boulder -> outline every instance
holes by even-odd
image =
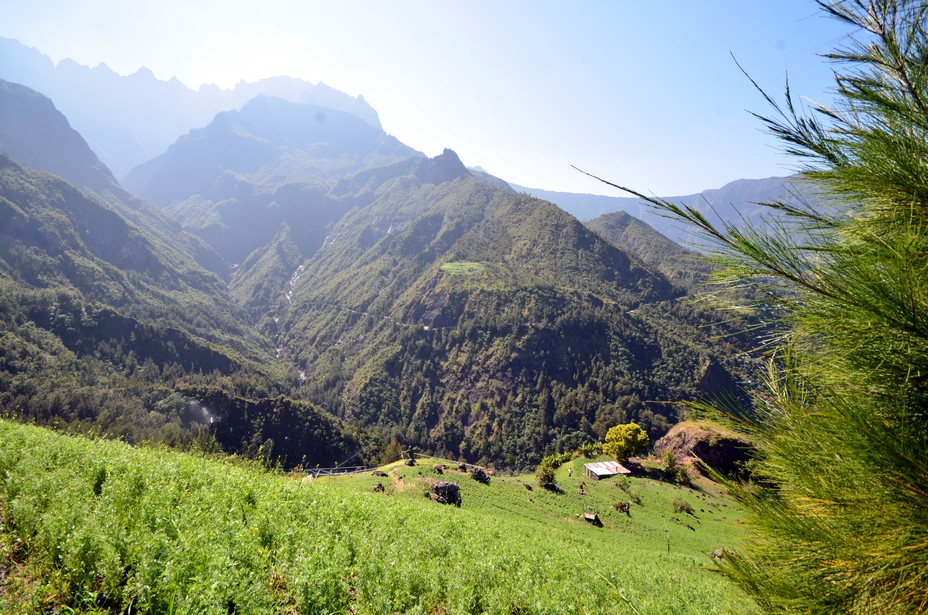
[[[598,527],[603,527],[603,524],[597,513],[583,513],[583,519],[588,522]]]
[[[459,487],[456,483],[445,481],[440,481],[431,485],[430,491],[426,494],[431,499],[442,504],[452,504],[460,508],[462,501]]]

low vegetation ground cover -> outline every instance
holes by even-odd
[[[36,427],[0,421],[0,612],[13,613],[63,611],[93,613],[680,613],[745,612],[745,596],[712,571],[711,550],[740,544],[739,511],[722,497],[638,477],[594,483],[582,476],[582,460],[573,460],[556,471],[563,495],[531,486],[532,476],[494,477],[485,485],[449,468],[440,474],[428,463],[384,467],[387,477],[366,475],[305,481],[269,472],[234,459],[211,459],[153,448],[134,448],[119,442],[61,435]],[[461,485],[462,507],[442,506],[422,496],[430,482],[448,478]],[[691,503],[693,515],[672,511],[675,497]],[[597,513],[604,527],[589,525],[578,514]],[[627,514],[612,507],[618,501],[632,503]]]
[[[449,262],[442,265],[440,270],[453,275],[473,275],[483,272],[486,268],[485,264],[477,262],[461,261]]]

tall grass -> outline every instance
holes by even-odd
[[[486,509],[508,507],[506,497],[491,498],[492,489],[506,489],[502,483],[481,488],[490,503],[479,507],[475,496],[460,509],[437,505],[420,496],[389,497],[335,482],[307,484],[240,463],[204,459],[190,455],[59,435],[36,427],[0,422],[0,543],[5,587],[0,588],[0,610],[9,614],[47,611],[161,613],[675,613],[739,612],[738,597],[722,580],[701,570],[692,555],[667,556],[634,549],[605,551],[594,544],[597,534],[579,534],[579,539],[563,540],[564,530],[544,534],[535,521],[493,523]],[[517,509],[499,517],[518,518]]]

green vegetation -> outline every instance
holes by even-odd
[[[306,402],[286,398],[280,386],[250,366],[239,365],[224,352],[174,328],[148,324],[123,316],[109,307],[85,301],[71,289],[27,291],[0,280],[0,416],[48,423],[64,430],[103,433],[132,442],[159,442],[182,448],[201,447],[252,456],[261,451],[261,457],[288,467],[303,463],[328,464],[362,451],[362,460],[376,448],[325,411]]]
[[[688,288],[707,282],[713,268],[700,255],[685,248],[672,241],[647,224],[625,212],[607,213],[585,224],[618,247],[636,256],[649,266],[653,267],[675,284]]]
[[[550,204],[499,188],[496,184],[470,175],[456,162],[458,178],[441,184],[421,184],[412,176],[378,178],[381,183],[357,180],[366,205],[352,210],[329,232],[335,240],[306,261],[292,290],[292,303],[280,308],[266,330],[307,374],[302,396],[374,431],[383,442],[395,440],[447,457],[520,469],[534,468],[544,455],[601,441],[610,426],[635,420],[656,440],[679,418],[671,402],[719,394],[748,397],[739,387],[747,363],[738,352],[748,347],[721,322],[731,318],[692,306],[675,286]],[[483,274],[448,275],[447,267],[463,268],[465,263],[485,265]],[[448,161],[432,160],[421,162],[438,168]]]
[[[694,209],[657,202],[658,206],[699,226],[724,251],[730,279],[765,284],[789,327],[769,365],[766,391],[761,396],[761,420],[741,422],[761,450],[753,471],[756,482],[742,487],[740,497],[751,508],[750,524],[756,537],[730,561],[727,572],[769,612],[924,613],[928,607],[928,445],[926,420],[928,359],[928,168],[928,35],[925,2],[895,0],[821,3],[825,11],[855,29],[845,45],[828,56],[840,65],[836,77],[837,104],[810,115],[796,107],[788,89],[784,108],[772,101],[774,117],[761,119],[784,143],[785,150],[806,160],[805,177],[818,185],[826,201],[821,207],[797,200],[769,204],[789,222],[745,229],[715,228]]]
[[[634,454],[646,450],[650,443],[647,433],[636,423],[614,425],[605,435],[605,441],[602,447],[603,453],[612,457],[618,461],[624,463]]]
[[[5,582],[0,592],[0,611],[12,613],[55,611],[83,613],[178,613],[514,613],[746,613],[752,609],[744,596],[711,570],[714,548],[740,548],[739,511],[722,497],[641,478],[626,479],[627,488],[639,498],[626,515],[612,507],[619,491],[610,480],[588,485],[578,478],[583,463],[577,459],[573,480],[558,470],[566,494],[526,489],[522,477],[496,476],[487,486],[449,468],[438,474],[426,459],[413,469],[396,463],[386,478],[369,475],[299,481],[230,459],[214,460],[156,449],[136,449],[119,442],[68,437],[35,427],[0,421],[0,568]],[[442,506],[421,496],[430,481],[451,479],[461,484],[463,507]],[[673,502],[677,497],[691,504],[694,516],[674,517]],[[596,527],[577,517],[584,512],[597,512],[605,527]]]
[[[274,366],[268,351],[269,342],[255,331],[232,305],[221,278],[202,269],[188,256],[140,229],[100,199],[78,190],[60,178],[23,167],[4,156],[0,156],[0,282],[8,283],[23,293],[42,289],[65,290],[89,304],[102,304],[140,321],[178,329],[206,344],[220,346],[230,357],[262,363],[269,372]]]
[[[571,452],[545,456],[537,466],[535,474],[538,484],[543,485],[554,482],[556,471],[561,465],[571,460],[572,457]]]
[[[536,480],[539,485],[546,485],[555,482],[555,467],[544,461],[537,466],[535,474]]]
[[[486,268],[486,264],[475,262],[449,262],[442,265],[440,269],[445,272],[452,275],[474,275],[483,272]]]
[[[740,388],[746,365],[736,354],[742,339],[720,337],[737,329],[716,324],[725,318],[689,306],[684,291],[632,255],[612,245],[551,204],[514,192],[499,181],[472,175],[451,151],[428,160],[350,116],[319,126],[305,108],[280,101],[257,101],[185,141],[136,176],[190,233],[179,233],[159,212],[105,181],[106,202],[46,174],[30,171],[3,157],[0,174],[0,405],[6,415],[126,438],[190,446],[213,439],[227,452],[268,455],[267,440],[274,441],[272,457],[289,466],[303,457],[339,457],[330,450],[299,451],[308,440],[283,436],[300,416],[332,412],[359,446],[361,459],[376,460],[391,442],[473,462],[522,469],[535,467],[544,455],[601,441],[610,425],[634,420],[656,439],[678,419],[673,402],[722,393],[747,398]],[[203,403],[216,389],[235,411],[265,410],[240,421],[230,413],[211,425],[183,409],[186,402]],[[347,138],[318,147],[316,138],[337,126]],[[310,119],[304,133],[282,125]],[[202,261],[229,278],[225,281],[197,264]],[[347,158],[339,147],[360,148]]]

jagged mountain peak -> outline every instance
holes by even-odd
[[[66,58],[56,65],[48,56],[15,40],[0,37],[0,78],[26,85],[50,97],[117,177],[122,177],[134,167],[162,153],[179,137],[194,128],[204,126],[220,111],[239,108],[258,94],[270,94],[297,102],[310,103],[352,114],[379,130],[381,126],[377,113],[363,98],[350,96],[321,83],[317,84],[289,77],[274,77],[251,83],[240,82],[232,90],[205,85],[194,91],[176,79],[160,80],[144,67],[129,76],[121,76],[102,64],[92,68]]]
[[[432,158],[420,159],[416,161],[416,166],[413,173],[424,184],[438,184],[471,175],[458,156],[453,150],[445,148],[443,153]]]
[[[267,95],[257,95],[239,110],[224,111],[218,114],[203,128],[194,129],[179,139],[163,154],[133,169],[123,180],[127,188],[163,207],[192,198],[216,202],[262,192],[262,186],[267,184],[270,192],[281,184],[334,185],[339,178],[365,167],[391,163],[418,153],[377,128],[349,113],[314,104],[298,103]]]

